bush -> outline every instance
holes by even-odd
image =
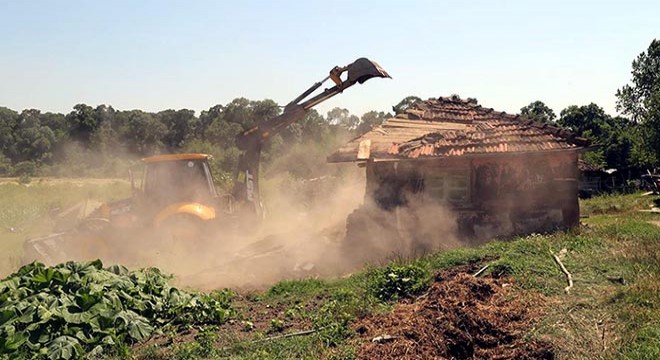
[[[37,170],[37,166],[34,162],[30,161],[24,161],[19,163],[14,166],[14,175],[19,176],[25,175],[29,176],[33,176],[36,174]]]
[[[25,185],[30,183],[32,179],[31,178],[29,175],[25,174],[22,174],[18,179],[19,184],[21,184]]]
[[[428,288],[430,281],[430,271],[425,267],[418,264],[403,265],[399,264],[391,264],[384,268],[376,270],[370,275],[368,289],[371,294],[382,301],[396,300],[400,298],[411,297],[420,294]]]
[[[7,176],[13,173],[14,170],[11,164],[11,162],[1,151],[0,153],[0,176]]]

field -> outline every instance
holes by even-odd
[[[28,184],[20,184],[13,178],[0,178],[0,255],[0,276],[5,276],[16,269],[19,264],[23,241],[28,238],[48,235],[53,229],[53,222],[49,214],[57,211],[66,209],[77,204],[83,204],[87,201],[91,207],[94,203],[124,198],[130,195],[130,187],[127,182],[117,179],[56,179],[40,178],[34,179]]]
[[[573,232],[535,235],[429,255],[419,259],[398,259],[337,279],[315,279],[284,281],[262,290],[235,290],[231,298],[232,315],[228,322],[216,325],[193,325],[186,328],[170,328],[144,342],[117,344],[111,352],[110,358],[160,359],[232,358],[236,359],[351,358],[396,358],[406,354],[411,358],[428,358],[429,343],[436,341],[436,348],[456,357],[550,358],[569,359],[660,359],[660,215],[637,211],[652,206],[652,197],[633,194],[599,197],[582,202],[583,225]],[[16,268],[22,240],[48,229],[52,224],[43,218],[51,209],[73,205],[85,199],[107,200],[125,197],[129,191],[127,184],[119,181],[50,182],[45,180],[28,186],[9,183],[0,184],[0,196],[4,207],[0,209],[1,269],[4,275]],[[551,254],[556,254],[572,276],[575,285],[566,293],[566,278]],[[425,334],[419,329],[434,329],[439,333]]]

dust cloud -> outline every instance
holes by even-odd
[[[381,209],[365,196],[366,181],[364,168],[359,168],[354,164],[328,164],[323,160],[306,164],[317,168],[306,173],[319,175],[304,181],[287,171],[263,172],[261,188],[267,215],[260,226],[244,222],[239,217],[222,213],[223,204],[217,205],[218,217],[225,218],[220,223],[208,227],[190,222],[169,222],[166,226],[168,233],[148,227],[129,227],[119,230],[103,221],[88,223],[67,241],[69,246],[57,245],[62,260],[83,260],[101,258],[106,265],[118,263],[130,268],[145,267],[157,267],[165,272],[174,274],[174,282],[181,286],[207,290],[225,287],[256,288],[284,279],[341,276],[357,270],[367,263],[382,263],[389,260],[411,258],[430,252],[461,245],[456,236],[455,218],[450,211],[425,199],[419,194],[408,194],[405,206],[387,210]],[[182,234],[180,238],[172,239],[172,231]],[[126,200],[124,204],[128,209],[131,200]]]

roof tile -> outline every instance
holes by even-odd
[[[328,158],[331,162],[356,161],[357,147],[362,140],[371,139],[371,157],[377,159],[389,158],[393,159],[429,157],[444,157],[498,153],[509,153],[577,149],[588,145],[588,140],[576,137],[566,130],[554,126],[537,122],[519,115],[513,115],[480,106],[473,102],[453,96],[426,100],[415,105],[396,117],[387,120],[379,127],[349,142]]]

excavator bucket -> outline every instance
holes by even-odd
[[[376,77],[387,78],[391,78],[391,76],[375,62],[370,60],[366,58],[360,58],[348,66],[347,67],[348,76],[347,81],[348,83],[353,84],[357,82],[361,84],[371,78]]]

